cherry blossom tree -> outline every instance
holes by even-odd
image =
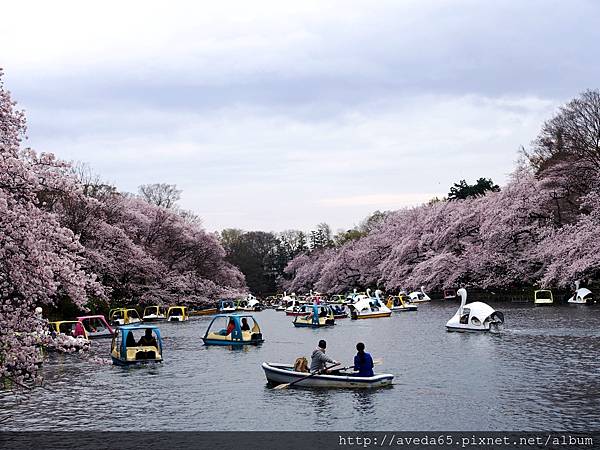
[[[144,189],[147,199],[126,194],[92,176],[89,170],[60,161],[53,154],[36,152],[23,146],[26,127],[24,114],[15,109],[15,103],[3,86],[0,72],[0,378],[17,384],[36,378],[37,368],[41,360],[40,346],[67,348],[58,340],[48,340],[47,321],[35,310],[41,306],[45,316],[49,310],[59,314],[62,305],[69,304],[83,311],[92,305],[190,304],[206,303],[221,295],[236,295],[245,292],[245,280],[240,271],[225,260],[225,252],[216,237],[204,230],[198,217],[173,205],[180,191],[167,185]]]
[[[60,182],[52,174],[58,173],[59,163],[50,155],[37,155],[32,150],[21,148],[25,130],[25,119],[22,112],[17,111],[8,91],[4,89],[0,74],[0,377],[20,383],[25,379],[34,378],[40,358],[38,345],[45,330],[45,323],[35,312],[35,307],[51,305],[60,297],[69,297],[75,304],[83,306],[89,294],[103,296],[102,287],[82,269],[82,259],[83,248],[72,231],[60,225],[55,215],[46,211],[37,194],[45,184],[59,186]],[[42,177],[38,167],[44,167],[50,177]]]

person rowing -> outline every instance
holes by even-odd
[[[362,377],[373,377],[374,375],[373,369],[374,365],[373,360],[370,354],[364,351],[365,347],[364,343],[360,342],[356,344],[357,354],[354,358],[354,365],[353,369],[356,372],[352,375]]]
[[[326,369],[328,363],[330,364],[339,365],[340,363],[332,359],[325,355],[326,347],[326,340],[320,340],[317,348],[313,352],[311,356],[311,361],[310,372],[319,372],[325,370],[325,374],[326,373],[331,373],[331,371]]]

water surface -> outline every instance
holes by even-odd
[[[395,313],[389,318],[354,321],[342,319],[334,327],[316,330],[295,328],[284,313],[268,310],[254,314],[262,328],[266,341],[262,346],[237,349],[204,346],[201,340],[211,317],[193,318],[187,323],[164,323],[160,325],[164,340],[164,364],[130,368],[111,366],[109,356],[110,340],[95,340],[89,355],[52,355],[43,368],[47,389],[37,389],[32,393],[0,393],[0,428],[7,430],[284,430],[537,430],[562,429],[586,431],[600,429],[600,307],[578,305],[533,308],[532,304],[497,303],[491,305],[505,313],[506,325],[500,334],[447,333],[444,325],[457,309],[457,303],[435,302],[420,305],[417,312]],[[329,356],[351,365],[355,343],[362,340],[373,357],[384,359],[377,371],[396,375],[393,387],[370,391],[293,389],[277,391],[267,388],[261,362],[293,362],[296,357],[309,356],[319,339],[327,339]]]

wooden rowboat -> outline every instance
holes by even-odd
[[[326,374],[318,374],[305,379],[293,385],[294,387],[317,388],[376,388],[391,385],[394,377],[392,374],[376,374],[372,377],[363,377],[353,376],[349,374],[332,375]],[[262,366],[269,384],[273,386],[296,381],[309,375],[308,373],[294,371],[294,366],[290,364],[264,362]]]

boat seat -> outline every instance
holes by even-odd
[[[156,352],[154,351],[138,351],[137,353],[136,351],[135,359],[137,360],[141,360],[156,359]]]
[[[250,339],[254,341],[255,340],[262,340],[262,333],[252,333]]]

